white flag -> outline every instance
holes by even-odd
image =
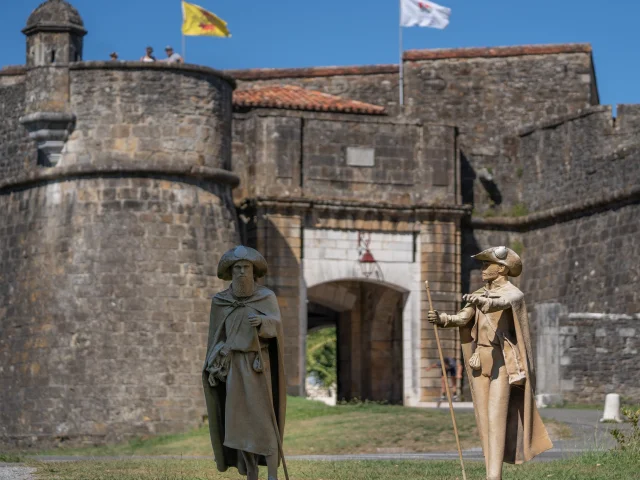
[[[406,27],[416,26],[429,27],[443,29],[449,24],[449,20],[451,13],[451,9],[426,0],[401,0],[401,17],[400,22],[401,26]]]

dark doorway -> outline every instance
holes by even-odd
[[[308,330],[312,330],[335,325],[337,338],[337,400],[363,399],[399,404],[403,403],[402,316],[406,293],[384,283],[355,280],[342,280],[315,286],[307,290],[308,304]]]

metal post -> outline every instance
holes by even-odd
[[[403,56],[403,45],[402,30],[403,28],[401,23],[402,17],[402,0],[399,0],[399,8],[400,12],[399,23],[399,103],[402,107],[404,104],[404,90],[403,85],[404,79]]]

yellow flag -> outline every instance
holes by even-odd
[[[212,13],[197,5],[182,1],[183,13],[183,22],[182,31],[184,35],[193,36],[207,36],[232,37],[227,27],[227,23]]]

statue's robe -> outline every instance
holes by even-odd
[[[259,465],[266,465],[265,456],[279,454],[267,388],[272,398],[280,439],[283,440],[286,405],[286,378],[284,373],[283,350],[284,340],[280,312],[275,294],[265,287],[258,286],[251,297],[236,298],[230,288],[214,296],[211,308],[207,353],[202,378],[208,414],[211,441],[218,470],[222,472],[231,467],[236,467],[242,475],[247,473],[247,467],[241,451],[255,453]],[[220,382],[215,386],[211,386],[207,369],[214,361],[214,346],[223,341],[229,347],[230,364],[226,382]],[[258,330],[259,344],[255,332],[256,328],[249,325],[248,314],[253,312],[263,320]],[[259,348],[261,348],[264,369],[262,373],[255,371],[254,366]]]
[[[503,462],[518,464],[529,460],[553,446],[536,407],[535,398],[536,378],[527,311],[523,293],[509,281],[503,285],[489,290],[483,287],[473,294],[489,297],[489,303],[484,309],[467,303],[462,310],[471,308],[475,310],[475,315],[471,320],[461,325],[454,322],[450,326],[459,326],[465,367],[475,405],[475,396],[473,388],[473,371],[469,365],[469,360],[476,350],[478,316],[489,311],[494,312],[510,308],[512,313],[520,359],[525,359],[524,366],[526,377],[525,385],[512,385],[510,391],[504,457]],[[477,424],[482,424],[478,420],[479,415],[487,415],[474,408]],[[485,432],[478,428],[483,446]]]

